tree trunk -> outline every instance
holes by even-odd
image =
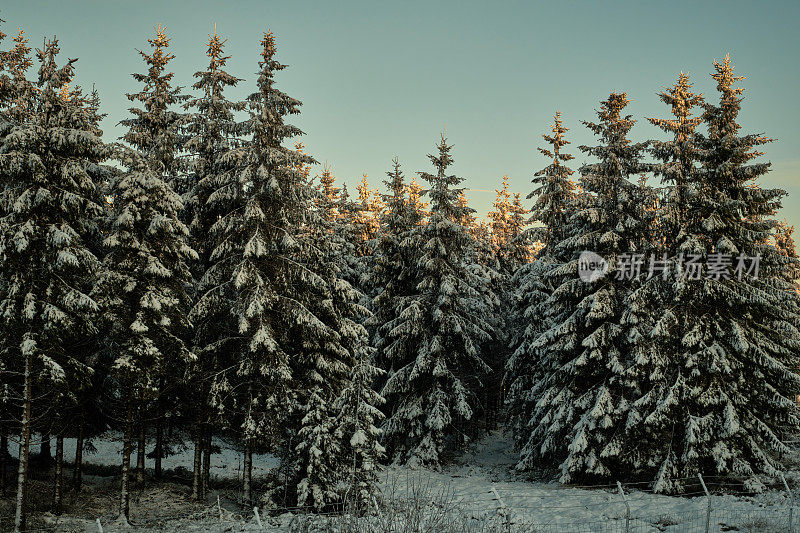
[[[27,517],[26,506],[28,483],[28,468],[31,432],[31,400],[32,395],[31,354],[26,354],[24,364],[23,411],[21,425],[17,489],[15,520],[15,532],[25,531]]]
[[[154,453],[154,475],[159,480],[162,476],[162,460],[164,445],[163,417],[159,417],[156,428],[156,439]]]
[[[54,485],[54,493],[53,502],[54,514],[60,515],[63,496],[63,458],[64,440],[63,435],[59,434],[56,438],[55,474]]]
[[[252,449],[249,443],[245,445],[244,451],[243,480],[243,485],[244,501],[245,505],[249,505],[252,501]]]
[[[145,432],[146,430],[144,421],[141,421],[139,427],[137,450],[136,480],[140,484],[144,483],[145,475]]]
[[[192,495],[193,499],[199,501],[205,496],[202,493],[202,474],[201,470],[202,466],[203,440],[202,424],[198,423],[196,428],[195,443],[193,469],[193,474]]]
[[[212,429],[210,424],[204,425],[204,441],[203,448],[204,452],[203,461],[202,484],[202,491],[205,497],[208,493],[210,478],[210,459],[212,451],[211,447],[212,443]]]
[[[82,455],[84,444],[84,424],[82,419],[79,423],[78,432],[76,440],[75,462],[73,468],[73,487],[76,492],[80,492],[82,483]]]
[[[131,395],[127,394],[128,406],[126,412],[126,419],[123,437],[122,477],[120,498],[120,518],[123,518],[126,523],[129,519],[130,504],[129,485],[131,450],[132,446],[133,416],[132,409],[130,405]]]

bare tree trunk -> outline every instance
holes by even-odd
[[[23,413],[21,424],[17,489],[15,520],[15,532],[25,531],[27,517],[26,506],[28,483],[28,473],[31,431],[31,413],[32,391],[31,383],[32,379],[31,371],[32,356],[29,352],[25,357],[24,367],[23,408]]]
[[[145,478],[145,446],[146,442],[145,435],[146,428],[143,420],[139,425],[138,441],[137,446],[137,455],[136,478],[138,484],[143,483]]]
[[[203,442],[204,442],[203,437],[202,424],[198,422],[196,429],[194,454],[193,473],[192,496],[194,500],[201,500],[204,496],[202,493],[202,474],[201,470],[202,466]]]
[[[204,441],[203,448],[204,452],[203,461],[202,484],[202,492],[205,497],[208,493],[210,478],[210,459],[212,451],[212,429],[210,424],[206,424],[204,427]]]
[[[128,406],[126,410],[126,419],[123,439],[122,476],[120,498],[120,516],[127,523],[129,519],[130,505],[129,483],[130,471],[130,462],[132,450],[133,413],[130,405],[131,395],[127,394]]]
[[[82,483],[82,458],[84,443],[84,424],[82,419],[79,423],[78,434],[76,440],[75,462],[73,468],[73,487],[76,492],[80,492]]]
[[[56,439],[55,472],[53,506],[55,515],[60,515],[63,496],[63,456],[64,440],[63,435],[59,434]]]
[[[156,429],[156,438],[154,454],[154,475],[159,480],[162,476],[162,460],[164,445],[163,416],[158,418]]]
[[[252,502],[252,448],[248,442],[244,447],[243,484],[244,501],[247,506]]]

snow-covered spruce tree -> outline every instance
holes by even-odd
[[[328,222],[333,222],[339,214],[336,205],[340,197],[340,188],[335,186],[335,176],[326,162],[323,167],[322,173],[319,177],[319,182],[318,189],[320,196],[317,203],[319,204],[321,212]]]
[[[636,442],[643,444],[633,466],[655,481],[656,492],[678,492],[684,489],[681,479],[699,474],[743,476],[749,489],[762,488],[758,475],[775,475],[781,467],[781,453],[786,451],[781,428],[798,424],[798,407],[795,399],[800,391],[800,332],[800,302],[792,284],[785,279],[786,261],[769,241],[777,224],[773,217],[784,191],[749,185],[769,171],[769,163],[751,162],[761,154],[757,148],[770,140],[758,134],[741,134],[737,120],[743,98],[728,57],[716,64],[713,76],[719,93],[719,104],[704,104],[703,120],[709,133],[695,138],[701,154],[699,170],[687,186],[691,191],[676,242],[679,256],[673,258],[674,268],[681,264],[686,275],[672,278],[661,289],[670,305],[662,309],[650,336],[656,349],[652,359],[636,363],[647,378],[640,398],[633,404],[627,425]],[[708,267],[696,280],[689,263],[699,263]],[[758,273],[750,269],[755,256],[759,256]]]
[[[528,224],[526,216],[530,212],[522,206],[521,193],[514,193],[508,217],[508,239],[502,253],[508,266],[509,271],[513,274],[522,266],[527,264],[532,260],[533,252],[531,243],[527,242],[526,227]]]
[[[474,210],[469,208],[466,196],[462,190],[458,198],[457,206],[468,214],[462,219],[462,225],[467,229],[472,239],[465,259],[476,278],[483,281],[475,287],[481,294],[479,298],[487,306],[484,317],[490,327],[491,338],[481,344],[481,357],[491,370],[483,381],[481,393],[481,410],[478,414],[483,415],[486,431],[496,430],[499,413],[502,407],[502,390],[503,370],[509,355],[508,346],[508,339],[512,331],[512,323],[497,311],[509,305],[509,285],[510,277],[503,263],[492,230],[492,224],[474,217]],[[502,217],[504,224],[508,222],[507,216],[510,205],[499,207],[501,214],[496,219]],[[509,235],[504,229],[502,239]]]
[[[173,72],[168,71],[168,65],[175,56],[167,52],[170,40],[166,34],[166,29],[159,24],[155,29],[155,37],[147,40],[153,52],[149,53],[137,50],[147,67],[147,73],[133,73],[132,77],[143,85],[140,92],[125,94],[129,101],[142,106],[129,108],[132,118],[124,119],[119,123],[128,128],[122,139],[145,155],[154,171],[159,172],[171,187],[175,188],[178,175],[184,166],[180,157],[186,140],[182,135],[180,129],[184,115],[172,108],[187,100],[188,96],[181,94],[182,88],[172,86]]]
[[[60,415],[57,419],[60,427],[55,427],[56,441],[56,484],[59,490],[54,490],[54,508],[59,509],[63,489],[63,464],[63,437],[74,437],[76,441],[71,490],[81,491],[82,479],[83,447],[89,439],[108,429],[111,417],[102,396],[105,391],[103,386],[110,369],[109,358],[103,356],[108,351],[101,319],[87,315],[88,326],[86,331],[92,333],[80,336],[70,348],[76,356],[91,366],[91,373],[75,374],[76,378],[68,384],[68,402],[58,407]],[[95,203],[103,206],[104,212],[93,219],[85,219],[85,244],[96,258],[103,258],[105,251],[103,245],[105,219],[111,206],[108,202],[111,185],[120,171],[113,163],[112,147],[109,147],[109,162],[87,160],[86,172],[95,183]],[[86,113],[84,127],[102,138],[101,121],[106,115],[100,112],[100,99],[97,90],[93,88],[89,96],[81,100]],[[102,264],[94,279],[95,284],[103,269]]]
[[[547,329],[528,345],[537,362],[534,382],[529,394],[534,403],[529,423],[530,435],[517,468],[525,471],[539,466],[558,468],[561,482],[602,479],[626,475],[623,452],[626,444],[625,420],[633,386],[625,372],[629,340],[619,323],[632,282],[614,273],[588,282],[578,277],[578,256],[582,250],[592,250],[621,270],[621,254],[636,253],[641,223],[636,217],[635,186],[629,179],[648,169],[640,160],[647,143],[631,143],[627,136],[634,123],[631,117],[621,114],[629,101],[625,93],[612,93],[601,105],[598,123],[584,122],[600,139],[601,145],[579,148],[599,161],[580,167],[582,188],[587,192],[586,203],[571,218],[563,240],[554,246],[554,253],[566,263],[545,273],[545,280],[554,288],[542,306]]]
[[[216,282],[206,276],[212,264],[211,254],[216,245],[211,229],[220,216],[234,208],[232,196],[217,192],[219,176],[234,169],[235,161],[227,160],[226,155],[231,149],[241,146],[241,125],[237,123],[235,113],[244,109],[244,103],[229,101],[225,95],[225,90],[236,86],[241,80],[225,71],[229,56],[224,55],[225,41],[215,32],[208,40],[207,56],[209,60],[208,69],[196,72],[193,87],[200,95],[187,101],[184,107],[190,112],[186,118],[184,150],[192,156],[188,173],[175,188],[182,195],[184,202],[183,220],[190,228],[192,248],[198,253],[199,259],[192,268],[196,280],[191,317],[194,327],[193,351],[196,357],[183,408],[195,419],[194,434],[193,498],[200,499],[204,497],[208,482],[213,428],[219,423],[225,424],[227,418],[222,415],[222,402],[227,386],[223,375],[216,373],[235,364],[227,344],[238,327],[229,312],[230,307],[229,294],[223,291],[209,292]],[[198,303],[201,297],[205,300],[202,306]]]
[[[500,262],[503,269],[504,273],[511,275],[517,269],[509,260],[507,253],[513,240],[511,219],[512,209],[511,195],[508,188],[508,175],[503,176],[502,188],[496,190],[496,197],[493,205],[493,209],[488,213],[492,250]]]
[[[361,325],[351,323],[346,331],[351,335],[350,341],[355,359],[352,363],[349,379],[334,403],[334,411],[337,416],[337,437],[342,441],[342,452],[341,465],[344,472],[340,474],[346,486],[344,497],[346,503],[354,512],[360,512],[368,508],[374,508],[378,469],[385,452],[384,448],[380,443],[381,433],[380,424],[385,417],[378,407],[384,403],[384,399],[373,389],[373,385],[383,372],[372,363],[372,355],[364,336],[366,332]]]
[[[181,92],[181,88],[172,86],[173,73],[167,69],[174,56],[167,51],[169,41],[164,26],[158,25],[155,29],[155,37],[147,40],[153,52],[138,51],[147,67],[147,73],[132,73],[133,78],[143,85],[138,92],[125,95],[133,104],[142,106],[128,108],[132,116],[119,122],[129,130],[121,137],[127,144],[140,152],[152,172],[156,173],[170,188],[179,185],[179,176],[185,166],[185,160],[180,156],[185,141],[180,130],[183,114],[174,110],[173,107],[188,99]],[[160,474],[161,457],[163,453],[163,435],[164,411],[168,403],[175,404],[176,386],[165,390],[167,383],[179,383],[184,377],[186,370],[179,365],[169,365],[163,368],[166,372],[160,377],[152,398],[145,402],[142,398],[137,399],[135,427],[137,444],[137,481],[142,482],[144,477],[145,457],[145,434],[147,426],[153,422],[158,428],[155,453],[157,474]]]
[[[65,379],[56,387],[49,385],[46,394],[38,393],[40,408],[35,415],[41,422],[38,427],[43,436],[43,444],[49,444],[49,434],[55,437],[53,504],[52,511],[60,515],[64,486],[63,476],[64,466],[64,438],[76,436],[80,429],[80,421],[93,407],[88,404],[98,401],[101,393],[99,378],[105,374],[105,362],[98,357],[102,342],[97,317],[90,314],[78,317],[74,336],[62,338],[63,356],[56,361],[65,368]],[[77,85],[73,90],[65,85],[61,91],[61,97],[75,105],[73,127],[102,139],[100,122],[104,115],[99,112],[99,96],[95,90],[87,97]],[[115,170],[98,158],[85,160],[82,170],[94,185],[93,194],[89,199],[96,205],[106,205],[104,193]],[[80,219],[75,226],[87,251],[95,257],[102,257],[101,236],[102,214]],[[94,272],[84,285],[88,291],[93,284],[98,273]],[[99,417],[100,426],[104,417]]]
[[[575,192],[575,185],[570,177],[574,172],[564,164],[573,159],[572,155],[561,150],[569,143],[563,136],[569,130],[563,124],[560,112],[555,112],[551,135],[544,134],[542,137],[551,147],[537,149],[546,157],[553,160],[550,164],[535,174],[532,182],[536,188],[528,195],[528,199],[536,198],[534,206],[531,210],[531,222],[540,222],[544,226],[530,229],[531,239],[542,242],[544,246],[539,252],[539,256],[556,256],[555,248],[567,235],[566,231],[567,222],[572,213],[572,202]]]
[[[198,257],[188,244],[188,229],[179,219],[181,200],[162,175],[162,163],[128,147],[118,146],[116,156],[125,171],[112,188],[113,206],[104,243],[108,249],[97,293],[105,311],[110,317],[109,342],[115,357],[111,370],[119,387],[118,393],[125,411],[124,422],[120,516],[127,520],[129,513],[129,475],[134,426],[138,416],[136,412],[157,396],[164,377],[177,368],[185,367],[192,355],[185,343],[190,325],[187,319],[190,302],[187,292],[191,282],[189,263]]]
[[[34,94],[26,77],[26,73],[32,64],[29,56],[30,50],[21,28],[10,50],[0,50],[0,147],[2,147],[6,136],[15,124],[22,123],[21,117],[29,108],[20,104],[25,96]],[[0,406],[0,473],[0,490],[5,490],[5,475],[9,457],[8,451],[8,435],[17,429],[8,421],[21,418],[15,411],[15,406],[12,400],[12,391],[19,390],[20,358],[18,353],[20,338],[14,338],[13,333],[21,334],[20,328],[8,327],[10,317],[3,317],[5,333],[0,338]],[[0,177],[0,233],[4,223],[8,221],[5,217],[11,211],[17,192],[16,184],[7,178],[6,172],[1,172]],[[5,293],[7,280],[4,269],[0,269],[0,294]],[[5,39],[6,34],[0,31],[0,43]]]
[[[4,334],[0,339],[0,389],[0,492],[5,490],[6,467],[8,456],[8,428],[5,420],[9,418],[8,385],[8,376],[7,359],[9,359],[9,343]],[[0,49],[0,132],[4,132],[7,119],[3,113],[7,108],[11,93],[12,80],[5,71],[5,63],[7,51]],[[2,203],[4,183],[0,182],[0,221],[4,217],[5,210]],[[0,295],[4,291],[5,281],[0,272]],[[0,28],[0,45],[7,36]],[[0,26],[6,22],[0,19]],[[2,137],[0,137],[0,146],[2,146]]]
[[[298,409],[291,361],[297,357],[299,333],[307,336],[319,321],[307,308],[309,286],[321,282],[310,274],[302,258],[305,244],[297,234],[310,201],[301,189],[300,163],[313,161],[307,156],[282,146],[282,142],[301,133],[298,129],[284,122],[285,115],[298,113],[299,102],[273,88],[273,74],[284,67],[273,59],[274,43],[271,33],[263,38],[257,91],[247,98],[249,118],[242,126],[242,133],[251,137],[253,141],[215,155],[212,169],[198,186],[208,193],[202,215],[214,213],[218,219],[208,225],[212,246],[208,255],[209,266],[204,276],[201,295],[194,312],[202,321],[212,317],[226,326],[217,330],[208,347],[226,360],[217,361],[221,369],[212,387],[216,407],[225,411],[244,448],[244,499],[252,500],[252,456],[254,448],[264,446],[274,449],[281,445],[289,415]]]
[[[328,330],[320,330],[318,339],[306,340],[296,366],[300,403],[298,413],[299,427],[294,466],[298,474],[297,504],[321,510],[343,498],[355,509],[362,510],[372,503],[377,465],[383,451],[378,441],[380,432],[375,425],[382,417],[377,407],[383,399],[371,389],[372,382],[381,372],[371,364],[372,354],[365,327],[360,323],[371,315],[362,304],[364,296],[351,285],[343,275],[350,268],[340,255],[353,256],[353,243],[345,240],[344,235],[353,234],[353,229],[346,218],[336,216],[342,206],[331,202],[321,202],[318,217],[308,216],[305,221],[313,239],[313,247],[307,260],[309,268],[325,282],[311,297],[308,307]]]
[[[0,309],[9,337],[19,341],[18,352],[23,373],[17,498],[15,530],[24,530],[26,525],[26,501],[28,482],[28,461],[31,437],[33,387],[58,392],[72,375],[91,371],[70,349],[71,342],[82,336],[91,335],[90,321],[99,308],[88,294],[99,262],[86,245],[86,237],[102,209],[96,200],[96,186],[87,168],[107,157],[107,148],[93,129],[82,96],[64,89],[73,77],[75,59],[62,66],[57,65],[58,43],[54,38],[36,51],[40,66],[36,90],[19,78],[16,83],[18,103],[11,105],[18,118],[9,125],[0,150],[0,171],[7,183],[13,183],[13,203],[3,215],[0,254],[3,260],[4,283]]]
[[[358,197],[355,202],[358,210],[354,213],[355,217],[353,221],[358,231],[359,242],[357,251],[361,257],[371,255],[372,251],[373,242],[378,236],[380,229],[380,215],[384,207],[378,190],[370,189],[367,180],[367,175],[363,174],[362,179],[357,186]]]
[[[461,450],[473,431],[473,415],[480,409],[478,394],[483,380],[490,369],[481,357],[481,344],[491,339],[492,331],[486,320],[487,307],[481,286],[487,282],[475,274],[464,259],[470,255],[471,235],[459,222],[466,214],[457,206],[459,189],[454,188],[462,179],[445,173],[453,160],[450,154],[451,148],[442,137],[437,154],[428,156],[437,170],[437,174],[421,173],[422,177],[431,183],[431,215],[428,224],[414,229],[424,247],[416,266],[420,280],[413,295],[404,298],[398,315],[384,335],[386,346],[392,346],[388,355],[394,359],[395,351],[402,348],[409,351],[412,357],[390,374],[382,394],[388,401],[388,417],[384,424],[385,440],[394,460],[437,467],[447,454]]]
[[[540,355],[532,345],[541,333],[551,327],[545,320],[547,300],[554,289],[546,274],[566,261],[565,257],[557,252],[557,247],[566,236],[568,219],[575,210],[575,185],[570,176],[575,172],[564,163],[573,159],[572,155],[563,151],[568,142],[563,135],[569,130],[563,126],[560,112],[556,112],[551,135],[546,134],[542,137],[551,147],[538,149],[543,155],[552,160],[549,165],[535,173],[532,181],[534,188],[527,198],[536,198],[530,213],[529,223],[543,224],[529,229],[515,239],[517,245],[527,245],[534,242],[543,243],[535,261],[522,264],[513,274],[510,284],[516,291],[512,298],[513,312],[512,334],[509,340],[511,353],[507,363],[505,380],[508,385],[506,400],[507,412],[507,424],[511,429],[517,446],[521,448],[530,438],[529,422],[536,399],[531,396],[532,387],[541,377],[536,377],[536,366]]]
[[[666,259],[678,257],[678,239],[684,228],[684,220],[699,177],[699,161],[703,151],[698,145],[696,131],[703,119],[695,115],[695,110],[703,104],[703,96],[692,92],[688,75],[681,72],[673,85],[658,94],[660,100],[670,107],[672,118],[649,118],[648,121],[668,134],[668,141],[654,140],[650,142],[650,153],[659,162],[651,167],[663,186],[655,191],[646,185],[647,176],[641,176],[637,202],[640,207],[639,217],[645,227],[641,234],[640,252],[649,261],[652,257],[653,267],[662,266],[669,267],[667,277],[678,275],[675,261],[665,263]],[[649,334],[667,309],[675,305],[668,287],[671,282],[658,273],[637,286],[629,295],[622,323],[632,340],[629,358],[634,363],[629,370],[631,383],[637,383],[636,396],[644,394],[638,385],[644,375],[659,379],[667,362],[679,349],[680,339],[669,337],[654,338]],[[628,461],[632,464],[647,462],[646,449],[632,449]],[[647,414],[638,413],[635,403],[630,421]]]
[[[328,234],[328,248],[329,258],[336,263],[338,276],[343,278],[352,286],[357,288],[361,286],[363,277],[367,266],[363,257],[358,256],[359,229],[355,223],[355,213],[359,208],[350,201],[345,188],[336,187],[334,175],[326,163],[319,178],[319,183],[316,188],[316,196],[315,201],[319,214],[322,218],[321,222]]]
[[[520,193],[509,194],[508,190],[507,177],[504,177],[503,189],[498,189],[493,211],[489,213],[491,232],[491,242],[496,262],[495,292],[501,300],[501,309],[510,309],[512,313],[498,314],[496,328],[502,335],[495,350],[503,352],[501,356],[495,359],[493,366],[493,373],[491,390],[496,393],[492,397],[496,413],[506,401],[505,383],[508,378],[506,368],[515,350],[519,332],[523,328],[519,309],[519,294],[518,279],[514,276],[519,269],[529,263],[531,258],[531,251],[525,231],[527,210],[522,207]]]
[[[384,181],[389,193],[383,197],[386,207],[382,214],[380,231],[373,259],[373,269],[370,275],[369,284],[378,290],[372,302],[373,316],[368,324],[372,334],[372,344],[376,349],[375,360],[377,365],[389,375],[413,360],[415,341],[410,334],[395,338],[391,335],[402,310],[408,304],[408,299],[416,294],[416,287],[419,281],[416,268],[419,251],[419,237],[414,231],[422,219],[422,214],[407,199],[407,189],[399,161],[394,157],[392,170],[386,173],[389,179]]]

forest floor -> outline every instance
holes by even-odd
[[[165,475],[162,480],[147,479],[143,484],[132,483],[130,527],[117,521],[121,444],[112,435],[94,440],[95,452],[86,454],[83,490],[79,493],[70,490],[71,468],[66,468],[63,513],[58,517],[51,512],[52,469],[32,468],[30,531],[98,532],[98,518],[104,533],[123,531],[150,532],[236,532],[251,533],[267,531],[430,532],[442,533],[471,532],[677,532],[708,531],[725,531],[776,532],[789,530],[790,496],[776,484],[760,494],[749,494],[736,485],[726,485],[722,494],[722,480],[707,479],[711,504],[697,481],[688,496],[674,497],[651,494],[645,484],[624,485],[625,498],[615,486],[577,487],[525,480],[514,472],[515,456],[507,436],[495,431],[479,441],[455,463],[439,471],[391,466],[380,472],[379,516],[351,517],[310,515],[295,509],[262,510],[257,517],[253,509],[243,508],[236,478],[241,474],[241,452],[224,441],[215,441],[222,451],[212,456],[211,475],[213,488],[206,502],[197,503],[190,500],[192,449],[183,449],[164,460]],[[10,476],[4,495],[0,500],[0,531],[11,531],[14,500]],[[254,477],[263,481],[279,462],[271,455],[258,455],[253,460]],[[791,488],[800,487],[800,472],[789,472],[786,477]],[[800,532],[800,508],[793,509],[793,529]],[[75,440],[65,440],[65,457],[73,457]]]

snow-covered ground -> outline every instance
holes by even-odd
[[[710,531],[787,531],[790,508],[786,492],[774,489],[756,496],[734,495],[712,495],[710,516],[707,498],[701,493],[682,498],[650,494],[645,485],[625,486],[627,504],[615,486],[588,488],[566,487],[558,484],[524,481],[514,474],[515,457],[506,438],[498,431],[482,440],[456,464],[439,472],[390,466],[381,475],[383,517],[344,520],[338,517],[311,518],[288,510],[276,517],[261,516],[262,527],[252,511],[237,509],[229,495],[218,508],[213,495],[208,505],[188,505],[180,487],[145,489],[133,507],[132,521],[137,531],[354,531],[435,531],[439,533],[466,531],[607,532],[705,531],[707,518]],[[213,455],[212,474],[217,479],[236,479],[241,469],[241,452],[218,440],[222,453]],[[121,444],[109,439],[95,440],[97,452],[86,456],[86,462],[108,465],[119,464]],[[56,526],[58,531],[98,531],[96,520],[46,517],[43,525]],[[185,449],[165,460],[164,468],[192,468],[192,449]],[[278,463],[273,456],[254,456],[254,475],[264,475]],[[106,533],[125,529],[115,523],[112,508],[98,515]],[[74,452],[74,440],[66,440],[65,455],[70,458]],[[714,479],[708,478],[713,491]]]

